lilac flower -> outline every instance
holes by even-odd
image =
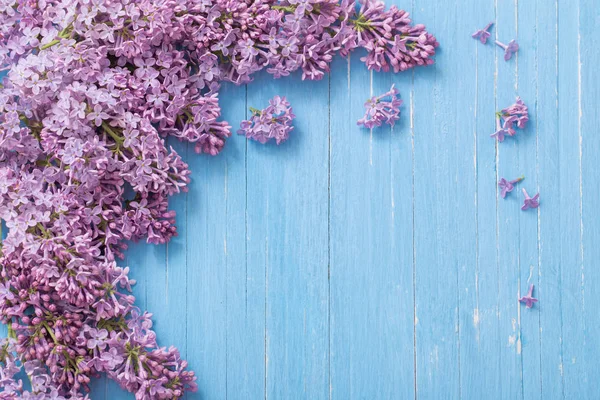
[[[105,329],[101,329],[99,330],[94,328],[90,328],[88,332],[88,338],[86,344],[89,349],[93,349],[97,348],[102,349],[106,347],[106,343],[105,342],[108,337],[108,331]]]
[[[524,188],[523,187],[522,191],[525,197],[523,206],[521,208],[523,211],[532,208],[538,208],[539,206],[539,193],[538,193],[533,197],[530,198],[528,194]]]
[[[107,113],[103,111],[103,109],[101,105],[95,105],[92,111],[88,114],[87,119],[90,121],[94,121],[94,122],[97,128],[98,127],[102,125],[103,120],[107,119],[110,117]]]
[[[515,122],[520,129],[525,129],[526,124],[529,120],[528,115],[528,108],[521,99],[521,98],[517,96],[515,104],[511,105],[511,106],[501,110],[501,115],[505,120],[505,126],[514,124]]]
[[[421,25],[410,26],[409,14],[393,5],[387,12],[384,8],[384,3],[378,0],[366,0],[360,2],[361,6],[357,14],[348,21],[354,30],[344,34],[351,37],[351,41],[366,49],[368,53],[366,57],[360,58],[366,64],[369,69],[398,72],[417,66],[434,64],[432,58],[438,45],[436,38],[425,30],[425,26]]]
[[[514,184],[518,183],[524,179],[524,176],[522,176],[512,181],[508,181],[504,178],[501,178],[498,184],[498,185],[501,190],[501,197],[504,198],[506,197],[507,193],[512,192],[514,188]]]
[[[485,28],[479,30],[472,34],[472,37],[481,41],[481,43],[486,44],[487,40],[490,36],[490,34],[488,31],[493,24],[493,22],[491,22],[485,26]]]
[[[529,288],[529,290],[527,294],[519,299],[519,303],[525,304],[526,308],[532,308],[534,304],[539,301],[535,298],[533,298],[533,294],[534,286],[532,283]]]
[[[519,50],[519,46],[517,42],[515,40],[511,40],[508,45],[505,44],[496,40],[495,43],[506,51],[505,52],[504,58],[506,62],[507,61],[511,59],[513,54],[517,52]]]
[[[498,142],[503,142],[505,138],[505,135],[509,133],[501,126],[500,117],[496,116],[496,129],[498,130],[489,136],[496,138]]]
[[[370,129],[377,126],[378,127],[385,123],[393,127],[395,123],[395,121],[399,119],[400,107],[403,103],[403,101],[397,98],[398,90],[392,85],[391,89],[387,92],[379,96],[375,96],[369,99],[365,104],[366,111],[364,117],[357,121],[357,124]],[[382,101],[389,96],[390,100]]]
[[[524,129],[529,119],[528,114],[528,109],[520,97],[517,97],[515,104],[501,110],[502,111],[496,113],[496,132],[489,136],[497,138],[499,142],[503,141],[506,135],[513,136],[516,134],[515,125],[519,128]]]
[[[243,135],[250,139],[258,141],[263,144],[272,139],[274,139],[278,145],[287,140],[291,131],[294,129],[291,123],[295,116],[292,112],[289,102],[287,102],[285,97],[276,96],[270,100],[269,106],[263,110],[259,110],[251,108],[252,114],[251,120],[242,121],[238,134]]]

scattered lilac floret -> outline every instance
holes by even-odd
[[[511,106],[501,110],[501,114],[504,119],[504,125],[507,129],[515,123],[520,129],[524,129],[526,127],[526,123],[529,121],[528,112],[528,107],[524,103],[520,97],[517,97],[515,104],[511,105]]]
[[[400,107],[404,102],[396,96],[399,94],[398,90],[392,85],[391,89],[387,92],[379,96],[374,96],[365,102],[365,107],[366,111],[364,117],[357,121],[357,124],[370,129],[372,128],[381,126],[383,122],[393,127],[395,123],[399,118],[400,112]],[[383,99],[387,98],[388,97],[391,99],[384,101]]]
[[[481,29],[472,34],[472,37],[479,40],[481,43],[485,44],[487,43],[487,39],[490,37],[490,33],[488,31],[493,24],[493,22],[491,22],[483,29]]]
[[[529,197],[529,196],[527,192],[523,187],[522,191],[525,197],[523,206],[521,208],[523,211],[532,208],[538,208],[539,206],[539,193],[538,193],[533,197]]]
[[[505,135],[509,133],[502,127],[499,116],[497,116],[496,119],[496,132],[495,132],[489,136],[495,138],[500,142],[503,142],[505,138]]]
[[[494,42],[499,46],[505,50],[505,54],[504,57],[505,61],[508,61],[513,57],[511,56],[519,50],[519,46],[517,42],[515,40],[511,40],[507,45],[497,40]]]
[[[513,191],[514,187],[515,184],[523,180],[525,176],[522,176],[512,181],[508,181],[504,178],[501,178],[498,184],[498,185],[501,190],[501,198],[505,198],[508,193]]]
[[[528,113],[528,108],[521,99],[520,97],[517,97],[516,102],[512,105],[496,113],[496,132],[489,136],[496,138],[500,143],[504,140],[506,135],[510,136],[514,136],[516,132],[515,126],[523,130],[529,120]]]
[[[291,123],[295,117],[290,106],[285,97],[276,96],[269,101],[269,106],[262,110],[251,108],[253,114],[251,118],[242,122],[237,134],[244,135],[248,138],[264,144],[270,140],[274,139],[278,145],[289,139],[289,133],[294,129]]]
[[[527,294],[519,299],[519,303],[525,304],[526,308],[532,308],[534,304],[538,302],[538,299],[537,299],[533,297],[533,292],[534,286],[532,283],[529,288],[529,290]]]

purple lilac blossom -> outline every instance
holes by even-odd
[[[528,108],[521,99],[520,97],[517,97],[515,104],[503,109],[499,112],[496,113],[496,132],[489,136],[496,138],[500,143],[504,140],[506,135],[511,136],[516,135],[516,131],[515,126],[521,129],[525,128],[528,121],[529,121]]]
[[[515,104],[511,105],[511,106],[501,110],[500,114],[504,120],[504,127],[507,129],[512,129],[512,135],[515,135],[513,125],[516,124],[518,128],[523,129],[526,127],[526,124],[529,120],[528,111],[528,107],[524,103],[520,97],[517,97]]]
[[[370,129],[374,127],[378,127],[385,123],[394,127],[395,121],[399,119],[400,107],[404,102],[397,97],[399,91],[395,88],[393,84],[389,91],[379,96],[374,96],[365,102],[365,107],[366,111],[364,117],[357,121],[357,124]],[[389,100],[383,100],[389,97]]]
[[[515,40],[511,40],[508,44],[508,45],[496,40],[495,42],[497,45],[505,50],[505,54],[504,57],[505,61],[508,61],[513,57],[511,56],[519,50],[519,46],[517,42]]]
[[[276,96],[269,101],[269,106],[262,110],[251,108],[252,115],[250,119],[242,122],[237,134],[244,135],[250,139],[255,140],[263,144],[273,139],[276,141],[277,145],[281,144],[289,138],[289,133],[294,129],[291,123],[295,117],[289,103],[285,97]]]
[[[508,133],[502,126],[501,124],[500,117],[496,115],[496,131],[492,134],[490,136],[497,139],[498,142],[503,142],[505,138],[505,137]]]
[[[0,252],[0,319],[9,326],[10,341],[1,346],[3,398],[86,398],[91,377],[104,374],[140,399],[182,398],[186,391],[196,391],[195,376],[175,348],[159,347],[150,314],[136,308],[129,268],[118,265],[130,240],[164,244],[176,235],[175,212],[168,210],[168,198],[187,189],[190,179],[189,167],[164,140],[169,136],[193,143],[197,152],[218,155],[231,133],[229,124],[222,120],[217,96],[221,82],[246,83],[261,69],[279,78],[301,69],[304,79],[322,79],[335,53],[345,56],[360,46],[368,51],[364,61],[369,69],[402,71],[416,66],[432,64],[437,41],[422,25],[412,25],[407,13],[392,7],[387,11],[380,1],[335,0],[278,1],[191,0],[137,1],[123,0],[0,0],[0,70],[9,70],[0,87],[0,217],[10,229]],[[32,378],[34,394],[25,391],[15,375],[20,364]],[[125,196],[127,186],[133,189],[133,197]]]
[[[526,308],[532,308],[534,304],[538,302],[537,298],[533,298],[533,294],[534,286],[532,283],[529,288],[528,293],[524,296],[522,296],[519,300],[520,303],[525,304]]]
[[[539,193],[532,197],[530,197],[524,187],[522,190],[525,198],[524,203],[521,208],[524,211],[531,208],[538,208],[539,206]]]
[[[501,197],[504,198],[506,197],[507,193],[512,192],[515,184],[523,180],[525,176],[522,176],[512,181],[508,181],[504,178],[501,178],[498,184],[498,185],[501,190]]]
[[[485,26],[485,28],[478,30],[474,33],[472,35],[473,38],[480,40],[481,43],[486,44],[488,39],[490,36],[489,30],[490,28],[493,24],[493,22],[491,22]]]
[[[420,24],[412,26],[409,14],[393,5],[386,12],[384,3],[378,0],[365,0],[360,2],[361,6],[357,14],[353,12],[352,2],[343,0],[341,4],[348,4],[347,8],[352,16],[349,20],[349,25],[353,27],[352,37],[355,37],[356,43],[367,50],[367,56],[360,58],[366,64],[369,69],[388,71],[391,69],[395,72],[403,71],[416,66],[429,65],[433,64],[432,57],[438,44],[436,38],[425,30],[425,26]]]

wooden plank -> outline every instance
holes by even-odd
[[[537,167],[538,163],[537,144],[538,135],[536,107],[538,102],[537,95],[538,82],[537,73],[537,38],[538,32],[536,19],[537,3],[517,0],[517,16],[518,26],[517,31],[519,44],[521,48],[516,59],[518,94],[530,109],[529,116],[530,120],[526,128],[518,133],[518,164],[521,174],[527,178],[516,186],[513,195],[522,203],[523,197],[520,188],[526,188],[531,196],[540,191],[551,191],[546,187],[540,189],[537,179]],[[541,399],[541,373],[540,316],[539,307],[528,309],[516,303],[519,307],[518,322],[521,344],[522,382],[522,396],[528,400]],[[538,233],[539,209],[520,212],[519,219],[519,269],[520,273],[519,288],[522,293],[527,291],[530,283],[539,288],[539,238]]]
[[[286,79],[278,81],[262,73],[252,85],[252,90],[248,95],[248,105],[262,110],[274,95],[286,96],[299,117],[294,122],[295,129],[287,142],[279,146],[272,143],[265,145],[255,142],[248,143],[248,265],[257,270],[263,269],[265,284],[264,299],[266,312],[264,316],[265,376],[265,398],[325,398],[328,391],[328,232],[328,80],[298,83],[301,74],[296,73]]]
[[[549,196],[545,195],[539,210],[539,284],[537,288],[538,307],[540,315],[542,377],[541,390],[543,397],[559,398],[564,396],[564,381],[562,371],[563,360],[562,345],[562,317],[561,304],[562,288],[560,274],[560,244],[563,237],[558,219],[560,212],[560,196],[552,194],[558,193],[556,177],[559,172],[558,121],[558,28],[557,3],[550,7],[545,0],[537,0],[537,23],[538,35],[537,48],[538,70],[537,100],[535,107],[531,109],[536,121],[530,129],[536,128],[537,134],[538,170],[537,175],[540,188],[553,191]]]
[[[484,45],[469,35],[494,21],[494,1],[473,1],[465,4],[462,10],[468,23],[462,23],[457,35],[465,45],[462,49],[464,59],[469,60],[463,67],[457,86],[460,91],[462,110],[457,110],[457,124],[461,132],[457,137],[457,155],[458,184],[461,195],[461,210],[457,214],[457,228],[466,236],[457,249],[459,258],[459,284],[460,326],[461,396],[466,399],[484,398],[489,395],[489,389],[499,387],[498,366],[497,297],[498,285],[496,239],[496,204],[495,141],[488,136],[494,129],[494,60],[493,41]]]
[[[376,398],[414,398],[414,320],[412,248],[412,149],[410,124],[412,75],[409,71],[401,76],[370,73],[359,59],[362,53],[354,53],[349,61],[340,59],[334,61],[331,88],[332,103],[331,126],[331,389],[331,399],[350,399],[371,397],[376,393]],[[364,113],[364,102],[372,95],[378,95],[389,90],[393,81],[404,99],[401,119],[393,129],[387,126],[371,130],[356,126],[356,122]]]
[[[246,168],[247,142],[235,133],[239,127],[239,123],[247,117],[246,87],[237,87],[230,85],[224,85],[220,96],[224,119],[230,122],[234,136],[230,138],[222,155],[226,161],[225,179],[226,233],[224,246],[225,250],[225,262],[227,285],[226,299],[227,307],[227,335],[226,339],[227,367],[226,381],[228,398],[241,398],[254,399],[264,397],[264,318],[265,314],[264,303],[264,272],[262,265],[254,267],[248,264],[246,253],[247,244],[246,235],[246,223],[247,203],[246,199],[247,179]]]
[[[600,61],[600,50],[598,44],[598,32],[600,28],[600,20],[598,12],[598,2],[594,0],[580,0],[578,48],[579,47],[578,93],[579,101],[579,121],[578,125],[582,175],[580,190],[582,201],[583,240],[581,249],[583,260],[582,279],[583,301],[581,313],[583,314],[584,322],[583,331],[576,336],[583,342],[584,347],[583,360],[575,360],[585,372],[580,378],[583,398],[595,398],[600,391],[600,359],[597,354],[600,347],[600,317],[596,306],[600,298],[600,271],[597,264],[600,259],[600,225],[598,215],[598,206],[600,202],[600,176],[598,172],[598,154],[600,154],[600,138],[597,131],[600,126],[600,118],[597,107],[600,103],[600,85],[598,81],[597,72]]]
[[[519,252],[521,239],[519,221],[523,216],[520,207],[522,202],[521,185],[503,200],[497,190],[498,205],[497,212],[498,229],[499,279],[499,336],[501,398],[521,398],[523,389],[522,380],[522,342],[520,333],[519,318],[521,307],[517,300],[520,292],[520,266]],[[496,111],[514,104],[518,92],[518,55],[507,62],[504,59],[504,50],[495,45],[497,74],[496,87]],[[512,180],[523,174],[519,161],[520,144],[526,140],[526,134],[521,131],[516,136],[507,138],[504,142],[497,144],[497,182],[501,177]],[[516,3],[511,1],[498,1],[496,10],[497,16],[495,31],[495,38],[506,44],[511,40],[517,39],[517,15]]]
[[[222,154],[214,157],[209,155],[197,155],[189,151],[188,162],[192,174],[188,192],[187,229],[187,306],[188,313],[186,317],[187,354],[191,367],[198,376],[198,393],[188,395],[188,398],[202,398],[226,399],[226,368],[227,308],[226,299],[227,287],[225,262],[226,214],[225,194],[226,190],[226,157]]]
[[[391,130],[390,142],[391,170],[390,176],[391,188],[391,235],[389,249],[390,265],[393,269],[395,289],[395,298],[389,299],[389,306],[396,314],[396,324],[389,328],[393,331],[381,333],[394,336],[394,344],[397,348],[397,358],[385,358],[387,365],[382,368],[393,371],[392,384],[389,397],[408,399],[416,398],[416,361],[415,332],[416,326],[415,279],[416,275],[414,252],[415,248],[414,237],[414,172],[415,164],[414,141],[414,71],[407,71],[392,76],[392,80],[400,92],[403,103],[400,119]],[[401,1],[395,0],[393,4],[413,14],[413,6]],[[383,275],[379,278],[385,282],[387,278]],[[379,390],[371,389],[372,393]]]
[[[460,53],[452,49],[452,44],[446,52],[443,47],[438,54],[434,66],[415,70],[414,93],[414,126],[415,158],[414,179],[415,213],[416,316],[418,320],[416,327],[416,391],[419,398],[460,398],[460,376],[458,267],[459,257],[456,247],[461,247],[460,241],[468,238],[469,233],[460,232],[457,228],[457,218],[465,217],[460,210],[465,202],[473,204],[473,193],[466,194],[457,184],[463,184],[462,171],[458,171],[457,147],[459,134],[472,138],[472,132],[465,133],[456,120],[457,111],[464,112],[463,101],[455,81],[460,79],[465,61]],[[437,1],[429,0],[419,0],[414,3],[414,20],[427,23],[428,29],[435,33],[442,43],[458,43],[464,40],[470,44],[470,37],[459,36],[456,23],[459,13],[458,7],[445,7],[441,10]],[[472,164],[473,156],[472,144],[466,149],[461,149],[460,157],[466,157]],[[473,180],[473,174],[467,179]]]
[[[579,3],[568,4],[558,1],[558,159],[561,166],[554,177],[555,183],[552,187],[559,189],[547,195],[559,197],[558,213],[554,215],[554,229],[560,229],[560,241],[554,251],[560,252],[561,295],[562,305],[562,328],[564,391],[566,398],[585,398],[585,386],[581,382],[586,373],[584,358],[585,352],[583,337],[585,322],[582,311],[584,304],[583,299],[584,281],[582,253],[581,174],[580,121],[579,115],[580,111],[579,94],[581,89],[579,79]]]
[[[405,72],[392,78],[404,102],[401,112],[401,118],[391,130],[390,142],[391,170],[390,176],[391,188],[391,213],[389,255],[389,266],[393,274],[393,282],[396,286],[393,293],[394,297],[381,299],[389,302],[389,306],[395,314],[395,324],[382,333],[393,336],[393,345],[397,347],[395,358],[387,357],[385,369],[394,370],[392,378],[393,388],[390,388],[392,397],[411,399],[415,397],[415,297],[415,289],[414,240],[413,236],[414,222],[414,182],[413,178],[414,162],[414,128],[413,123],[414,107],[413,72]],[[389,278],[379,277],[385,282]]]
[[[471,57],[475,60],[476,67],[474,82],[476,89],[476,99],[474,115],[476,136],[476,209],[477,217],[475,278],[473,283],[463,283],[475,295],[475,306],[472,311],[472,324],[474,331],[474,338],[461,337],[461,349],[470,347],[469,340],[474,341],[478,349],[469,356],[461,356],[462,382],[462,394],[464,398],[483,398],[490,395],[489,389],[500,390],[500,344],[498,310],[499,282],[497,245],[498,247],[497,196],[496,154],[497,144],[488,136],[495,130],[494,115],[496,110],[495,99],[496,66],[493,41],[496,25],[491,28],[492,37],[486,46],[475,40],[470,45],[476,49]],[[495,22],[495,5],[492,1],[477,5],[476,13],[471,19],[476,26],[469,25],[470,34],[491,22]],[[470,326],[468,317],[461,325],[461,334],[465,336]],[[469,317],[471,310],[466,303],[462,308]]]

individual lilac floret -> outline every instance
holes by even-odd
[[[504,57],[505,61],[507,61],[511,59],[513,54],[517,52],[519,50],[519,46],[517,42],[515,40],[511,40],[507,45],[497,40],[494,42],[499,46],[505,50],[505,53]]]
[[[394,127],[395,121],[399,119],[400,107],[404,102],[396,96],[399,94],[398,90],[392,85],[391,89],[387,92],[379,96],[374,96],[365,102],[365,107],[366,111],[364,117],[357,121],[357,124],[370,129],[376,126],[381,126],[383,122]],[[388,97],[391,99],[383,101],[382,100]]]
[[[493,22],[491,22],[483,29],[481,29],[472,34],[472,37],[476,39],[480,40],[481,43],[485,44],[487,43],[487,39],[490,37],[490,33],[488,31],[493,24]]]
[[[278,145],[287,140],[290,132],[294,129],[291,123],[295,116],[292,112],[289,102],[287,102],[285,97],[276,96],[270,100],[269,106],[262,110],[251,108],[249,109],[253,114],[251,118],[242,122],[238,134],[244,135],[248,138],[259,142],[263,144],[274,138]]]
[[[538,299],[534,298],[533,297],[533,292],[534,286],[532,283],[529,288],[529,290],[527,294],[519,299],[519,303],[525,304],[526,308],[532,308],[534,304],[534,303],[538,302]]]
[[[521,208],[522,210],[526,210],[532,208],[538,208],[539,206],[539,193],[538,193],[533,197],[529,197],[529,196],[525,189],[523,187],[522,191],[525,197],[523,206]]]
[[[522,176],[512,181],[508,181],[504,178],[501,178],[498,184],[498,185],[501,190],[501,198],[505,198],[508,193],[513,191],[514,187],[515,184],[523,180],[525,176]]]
[[[505,137],[508,133],[502,126],[499,115],[496,118],[496,131],[492,134],[490,136],[497,139],[498,141],[499,142],[503,142],[505,138]]]

